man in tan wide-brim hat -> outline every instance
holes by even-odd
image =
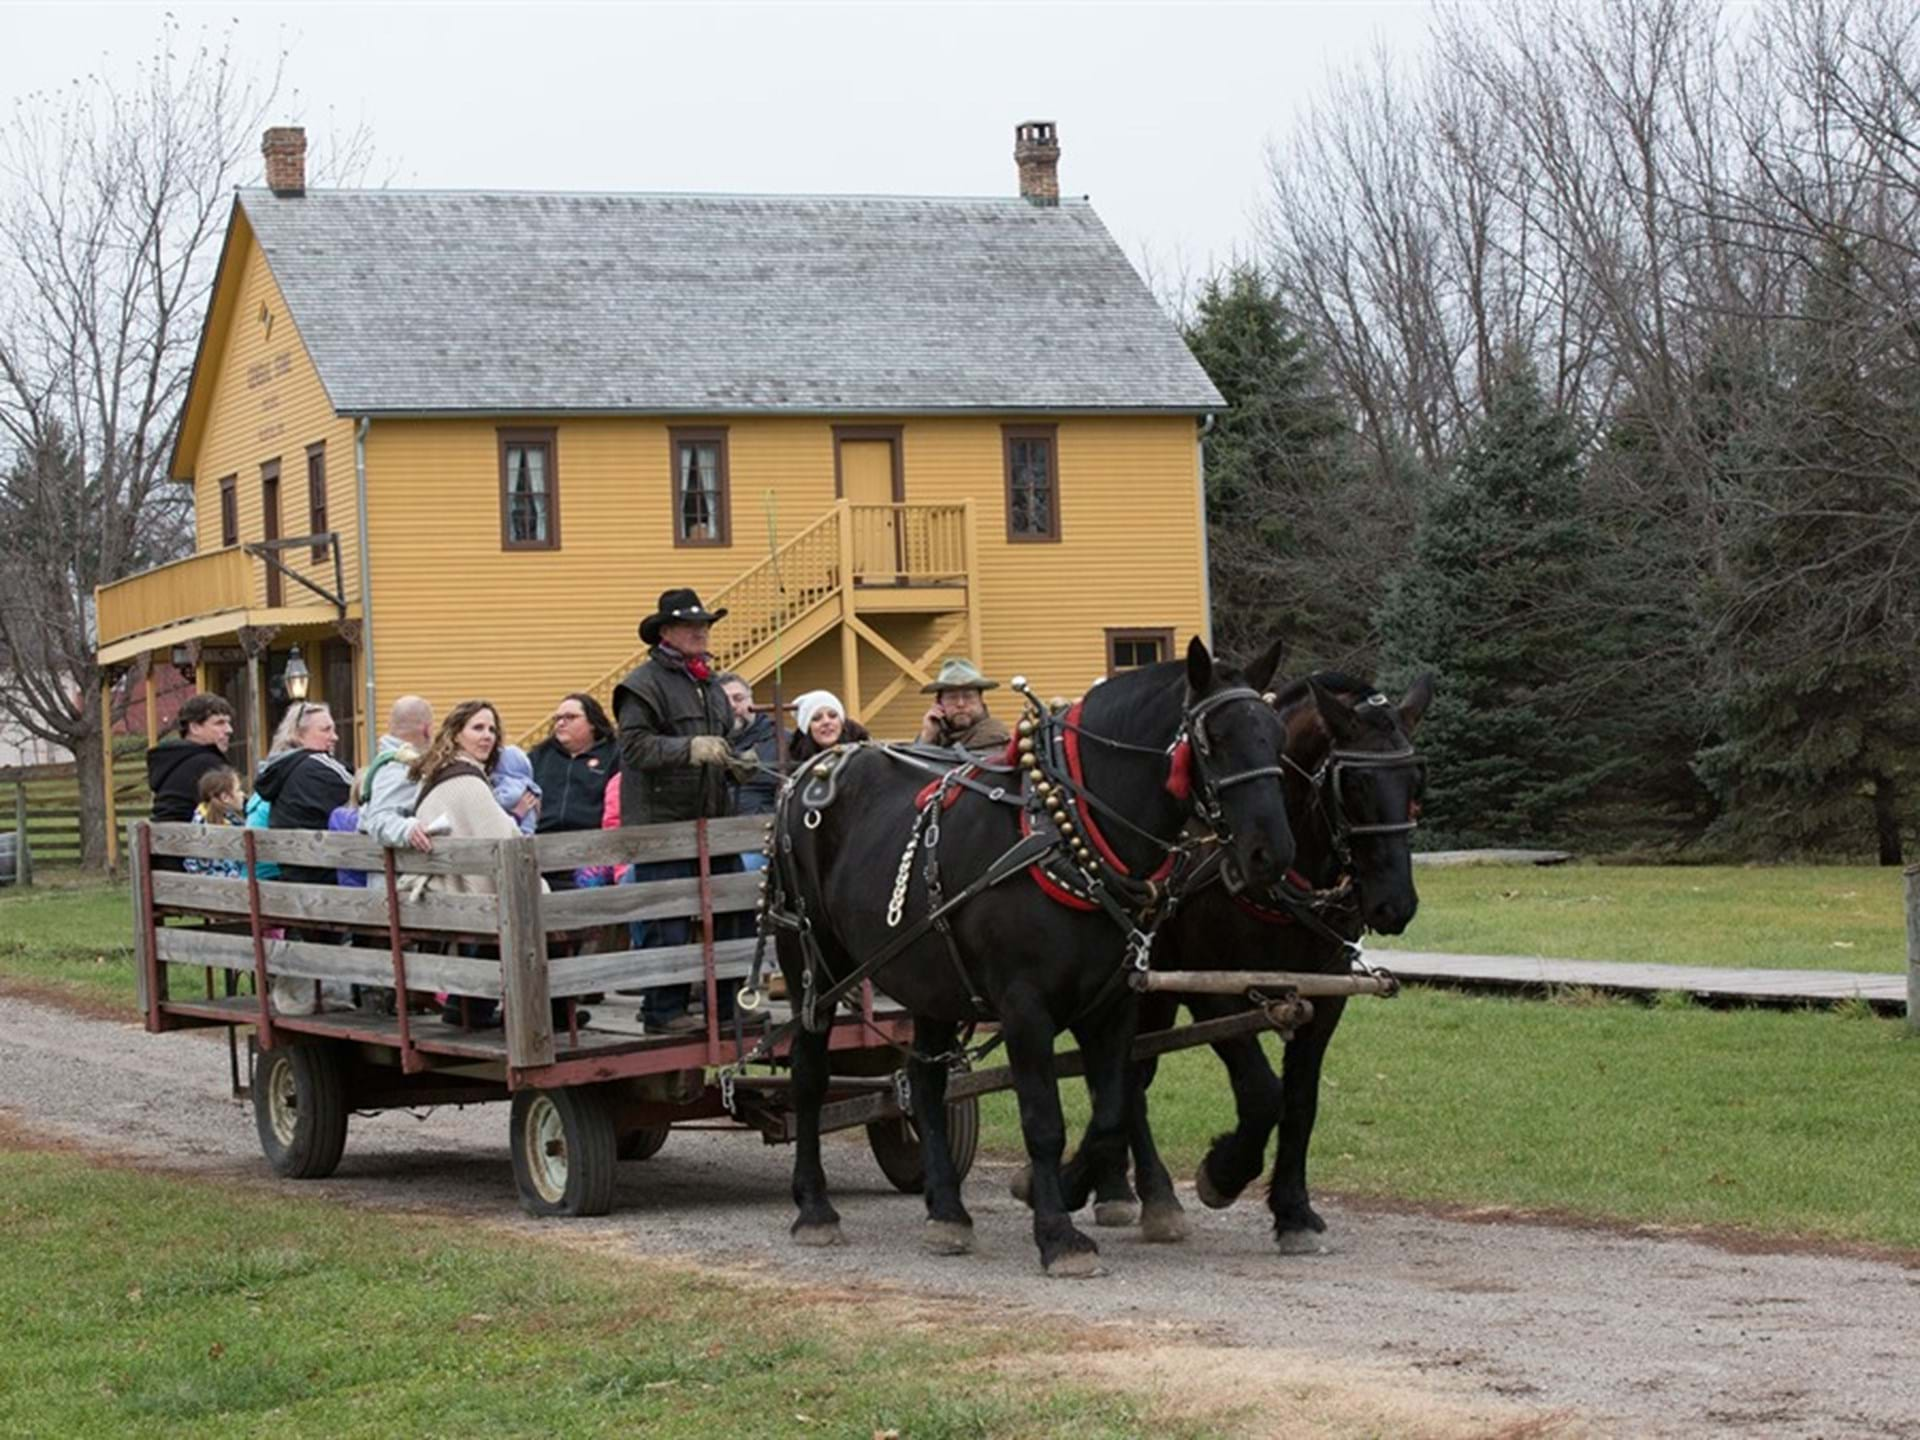
[[[988,714],[983,693],[999,683],[985,677],[969,659],[956,657],[945,660],[933,682],[922,687],[921,693],[936,697],[923,718],[920,743],[982,750],[1005,746],[1011,737],[1008,727]]]

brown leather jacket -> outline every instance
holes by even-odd
[[[728,736],[734,721],[725,694],[712,680],[696,681],[680,663],[657,654],[634,670],[615,689],[613,699],[620,746],[620,796],[622,825],[628,826],[724,816],[730,813],[727,772],[723,766],[694,766],[689,757],[689,740],[697,735]]]

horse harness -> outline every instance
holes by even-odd
[[[824,1028],[840,1002],[927,933],[937,933],[978,1019],[993,1017],[952,934],[949,918],[961,905],[1026,869],[1049,896],[1073,908],[1105,913],[1126,938],[1124,961],[1070,1025],[1102,1006],[1117,983],[1147,971],[1154,930],[1170,911],[1181,870],[1176,860],[1202,837],[1162,841],[1085,786],[1079,752],[1082,742],[1169,759],[1169,790],[1185,798],[1173,781],[1183,770],[1198,781],[1193,810],[1212,832],[1205,840],[1222,846],[1229,838],[1219,794],[1234,786],[1284,774],[1277,764],[1215,777],[1209,765],[1208,718],[1230,702],[1267,703],[1264,696],[1247,686],[1222,689],[1187,706],[1173,741],[1164,748],[1120,741],[1082,728],[1080,702],[1062,713],[1046,708],[1016,679],[1031,708],[1005,752],[997,758],[920,746],[867,744],[828,751],[786,782],[769,842],[770,874],[748,992],[758,995],[768,936],[777,927],[797,933],[803,958],[802,991],[797,1017],[764,1036],[742,1063],[765,1059],[799,1027],[815,1033]],[[791,868],[793,840],[789,819],[796,789],[802,825],[813,830],[836,798],[840,770],[854,749],[868,749],[936,777],[916,796],[917,814],[897,868],[885,922],[896,934],[874,954],[822,991],[817,978],[824,964]],[[965,791],[1020,810],[1020,837],[956,895],[946,895],[939,859],[940,817]],[[1131,831],[1166,854],[1162,866],[1146,878],[1133,876],[1106,840],[1096,815]],[[915,855],[921,855],[928,911],[902,928]]]
[[[1333,746],[1311,772],[1283,752],[1282,762],[1307,782],[1313,808],[1324,817],[1337,873],[1333,885],[1321,887],[1293,871],[1266,897],[1240,892],[1232,897],[1239,908],[1263,922],[1276,925],[1299,924],[1321,938],[1340,944],[1353,964],[1367,970],[1359,937],[1363,927],[1353,906],[1352,842],[1355,838],[1406,835],[1418,828],[1418,804],[1411,805],[1405,821],[1356,824],[1348,819],[1343,790],[1347,774],[1419,768],[1422,763],[1410,741],[1388,751],[1362,751]],[[1212,867],[1197,873],[1182,890],[1189,895],[1220,878],[1217,857],[1208,856],[1201,863]],[[1356,707],[1359,711],[1392,705],[1386,696],[1375,692]]]

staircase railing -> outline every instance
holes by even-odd
[[[728,609],[728,618],[714,633],[716,669],[727,669],[806,611],[832,597],[840,587],[840,529],[846,504],[843,500],[764,559],[703,600],[710,610]],[[625,658],[586,687],[586,692],[609,707],[614,687],[648,656],[644,647]],[[546,726],[544,721],[515,739],[524,748],[544,738]]]
[[[854,505],[843,499],[779,547],[704,600],[711,610],[727,609],[729,617],[713,631],[713,653],[716,669],[740,669],[743,662],[839,593],[848,580],[861,587],[963,585],[969,580],[969,511],[965,504],[919,505]],[[585,691],[610,707],[613,688],[649,653],[643,647],[595,680]],[[544,722],[516,739],[526,747],[544,738]]]

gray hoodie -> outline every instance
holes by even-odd
[[[418,786],[408,775],[409,767],[419,754],[410,744],[390,735],[383,735],[378,743],[370,786],[360,805],[358,827],[360,832],[391,848],[405,847],[414,822],[414,810]],[[394,758],[382,761],[381,757],[390,755]]]

